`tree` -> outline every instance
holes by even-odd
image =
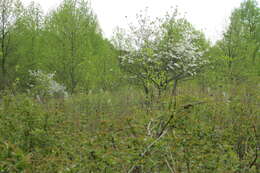
[[[67,87],[69,92],[73,93],[77,91],[86,91],[94,89],[103,89],[105,90],[114,87],[118,77],[119,72],[118,63],[116,57],[116,52],[114,48],[108,40],[104,39],[96,18],[87,0],[65,0],[56,10],[51,12],[45,19],[45,22],[43,28],[44,41],[43,66],[42,70],[52,73],[56,70],[56,78],[58,82],[62,83]]]
[[[256,0],[246,0],[245,2],[241,3],[240,9],[238,9],[238,10],[240,14],[241,30],[243,31],[243,35],[245,43],[245,48],[247,52],[247,55],[249,52],[249,56],[251,56],[253,64],[255,62],[257,54],[257,53],[260,47],[260,41],[259,36],[257,36],[260,30],[260,8],[259,8]]]
[[[43,46],[42,40],[43,36],[43,12],[39,4],[32,2],[28,7],[21,10],[21,14],[19,18],[16,22],[14,26],[13,33],[13,41],[16,48],[12,56],[13,62],[12,62],[15,68],[12,72],[11,80],[19,79],[23,79],[19,81],[19,85],[21,89],[25,89],[28,85],[28,81],[30,77],[29,70],[36,70],[41,68],[42,55],[44,51]]]
[[[259,58],[258,54],[260,46],[260,39],[259,35],[260,27],[260,13],[259,8],[255,0],[247,0],[242,2],[239,8],[235,9],[232,13],[230,18],[230,22],[226,30],[223,34],[223,38],[216,43],[215,47],[220,50],[220,56],[218,52],[217,58],[219,62],[220,58],[224,64],[225,62],[228,68],[224,69],[221,67],[224,71],[226,77],[228,73],[228,79],[232,79],[232,81],[237,81],[237,82],[246,80],[249,74],[257,74],[259,70],[259,62],[255,60]]]
[[[237,60],[239,55],[241,51],[241,38],[242,32],[241,27],[241,23],[239,22],[240,18],[239,12],[236,10],[235,10],[232,15],[230,19],[230,25],[229,25],[227,30],[224,34],[223,40],[220,42],[218,42],[218,44],[221,48],[222,52],[223,51],[225,59],[228,61],[228,65],[229,69],[231,69],[233,61]]]
[[[20,1],[10,0],[1,0],[0,3],[0,46],[1,44],[0,50],[0,54],[1,60],[0,58],[1,76],[0,78],[1,84],[0,88],[2,89],[6,87],[8,83],[7,74],[8,76],[8,66],[7,68],[8,61],[10,57],[10,53],[11,53],[13,48],[11,45],[12,38],[11,37],[11,33],[14,25],[17,19],[19,14],[18,15],[17,7],[20,7],[21,5]]]
[[[46,52],[46,59],[49,59],[51,56],[51,61],[46,61],[51,71],[56,71],[62,83],[65,83],[71,93],[73,93],[78,85],[84,77],[84,68],[79,68],[83,63],[84,65],[92,53],[91,42],[91,38],[98,30],[97,21],[86,1],[67,0],[55,11],[51,13],[51,15],[47,17],[45,29],[46,39],[46,44],[48,52]]]
[[[260,30],[260,13],[259,8],[255,0],[248,0],[241,3],[240,7],[234,10],[231,15],[230,19],[230,23],[226,31],[223,35],[223,38],[218,44],[221,48],[225,57],[228,61],[229,68],[231,68],[232,62],[237,61],[243,59],[243,60],[248,59],[252,59],[252,62],[255,63],[256,57],[260,47],[260,42],[258,34]]]
[[[174,86],[172,92],[175,95],[177,84],[179,80],[182,80],[188,77],[196,75],[196,74],[206,62],[203,58],[203,55],[208,45],[202,33],[195,30],[189,22],[183,18],[177,18],[177,11],[172,15],[167,14],[165,18],[157,18],[155,21],[146,15],[137,15],[138,19],[138,26],[130,25],[128,33],[119,32],[116,36],[117,38],[114,44],[121,50],[124,52],[119,58],[123,69],[130,74],[130,77],[134,79],[138,83],[142,85],[146,94],[149,94],[151,85],[158,89],[159,96],[162,90],[166,90],[169,85],[174,81]]]
[[[187,20],[183,18],[179,19],[176,19],[168,15],[163,25],[163,39],[159,45],[158,54],[159,61],[163,61],[162,66],[163,71],[167,72],[168,80],[165,82],[168,83],[174,80],[173,95],[175,95],[177,84],[179,80],[182,80],[192,76],[195,76],[202,68],[207,62],[206,58],[204,55],[208,49],[209,45],[205,38],[203,34],[195,29]]]

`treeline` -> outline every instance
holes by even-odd
[[[206,83],[217,78],[228,79],[235,78],[244,79],[248,73],[259,74],[259,48],[260,44],[259,9],[257,2],[253,0],[244,1],[241,6],[233,11],[228,26],[224,32],[222,38],[213,45],[206,40],[204,34],[196,29],[184,18],[179,17],[177,11],[170,12],[163,18],[155,20],[141,14],[138,16],[139,26],[130,26],[130,30],[120,30],[114,36],[113,43],[102,36],[102,31],[95,15],[88,2],[84,0],[77,1],[73,0],[66,0],[56,9],[44,15],[40,5],[33,2],[26,7],[18,0],[2,0],[0,8],[0,36],[1,52],[0,64],[1,68],[0,83],[0,89],[9,89],[25,91],[32,82],[30,71],[41,70],[47,73],[55,74],[55,80],[64,85],[71,94],[80,91],[87,92],[91,90],[110,90],[118,87],[126,79],[131,83],[142,87],[147,94],[154,95],[151,91],[158,90],[159,94],[170,86],[176,89],[177,84],[181,79],[192,78],[199,72],[206,71],[200,83]],[[213,75],[209,78],[205,79],[205,75]],[[121,70],[126,71],[126,76],[122,74]],[[212,84],[220,81],[211,81]],[[122,60],[127,60],[123,65]],[[193,48],[193,52],[188,51]],[[209,69],[203,67],[210,67]]]
[[[71,93],[82,90],[85,91],[95,88],[104,89],[110,89],[117,82],[117,78],[119,71],[116,56],[116,52],[111,43],[103,37],[102,32],[95,15],[90,7],[88,2],[83,0],[79,1],[70,0],[66,0],[56,9],[45,15],[44,14],[39,4],[33,2],[25,8],[19,0],[1,0],[0,9],[0,28],[1,34],[0,38],[1,50],[1,62],[0,89],[11,88],[16,84],[16,88],[22,91],[26,89],[30,83],[30,76],[29,71],[40,70],[50,73],[55,73],[55,80],[66,86],[67,90]]]

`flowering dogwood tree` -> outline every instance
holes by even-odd
[[[195,75],[199,72],[201,68],[206,62],[203,57],[206,50],[207,45],[203,35],[201,32],[195,30],[189,22],[182,18],[177,18],[177,11],[172,15],[168,15],[164,18],[158,18],[153,20],[145,15],[138,15],[138,25],[130,25],[129,31],[125,33],[121,32],[117,33],[117,38],[115,43],[117,47],[124,51],[119,57],[123,69],[130,74],[131,77],[143,85],[146,93],[148,94],[150,86],[154,86],[158,89],[159,94],[168,87],[170,83],[174,83],[173,95],[175,92],[178,81]]]

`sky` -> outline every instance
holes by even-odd
[[[105,37],[110,38],[113,34],[114,29],[118,26],[121,27],[127,27],[128,23],[135,21],[135,15],[146,8],[148,8],[148,15],[155,17],[162,16],[173,7],[173,8],[178,7],[180,13],[184,16],[198,29],[203,31],[208,39],[209,39],[213,42],[221,38],[222,33],[228,24],[228,19],[233,9],[238,7],[243,0],[90,0],[91,6],[97,17],[100,25]],[[36,2],[40,3],[45,12],[56,8],[62,0],[34,0]],[[21,0],[27,5],[31,0]],[[258,0],[259,5],[260,4],[260,0]]]

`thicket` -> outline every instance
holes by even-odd
[[[258,173],[260,169],[259,151],[260,145],[259,133],[260,97],[260,10],[255,0],[244,0],[239,7],[232,12],[229,23],[221,39],[214,44],[207,40],[202,32],[198,30],[175,10],[169,12],[163,17],[152,19],[147,13],[137,14],[137,24],[130,24],[128,29],[118,29],[111,40],[104,38],[96,17],[87,1],[66,0],[56,9],[44,15],[39,5],[34,3],[25,8],[19,0],[2,0],[0,6],[0,156],[0,173],[42,173],[119,172],[138,173],[151,172],[194,173],[210,172],[223,173]]]

